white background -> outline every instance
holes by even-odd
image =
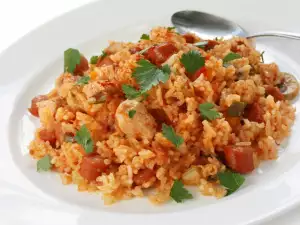
[[[14,42],[30,31],[36,28],[47,21],[68,11],[75,8],[90,2],[94,0],[5,0],[0,0],[0,52],[2,51]],[[297,208],[269,222],[263,225],[300,225],[300,217],[299,208]],[[16,55],[16,61],[22,59],[18,59]]]

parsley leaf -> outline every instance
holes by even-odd
[[[132,75],[140,86],[141,88],[141,92],[144,92],[149,90],[154,86],[161,82],[165,83],[169,78],[171,71],[168,65],[167,64],[162,67],[162,69],[158,68],[154,65],[148,61],[144,59],[142,59],[137,62],[138,66],[134,70]]]
[[[100,56],[102,59],[106,57],[107,55],[108,54],[104,51],[102,51],[102,54]]]
[[[199,42],[192,44],[199,48],[204,49],[205,47],[208,43],[208,41],[202,41],[200,42]]]
[[[188,52],[184,54],[183,54],[180,60],[181,62],[184,66],[188,73],[193,73],[197,71],[199,69],[205,65],[205,58],[201,56],[200,52],[193,50],[192,50]]]
[[[124,92],[127,99],[134,99],[140,96],[141,96],[142,93],[134,88],[134,87],[131,86],[126,84],[123,84],[122,87],[123,92]]]
[[[150,40],[150,36],[147,34],[142,34],[142,37],[141,35],[140,39],[145,40]]]
[[[96,64],[99,58],[99,56],[92,56],[90,59],[90,64]]]
[[[133,118],[136,113],[136,110],[130,110],[128,113],[129,118]]]
[[[177,135],[172,127],[167,125],[164,122],[162,125],[162,132],[164,136],[176,146],[177,149],[181,144],[183,144],[184,140],[181,136]]]
[[[84,126],[81,126],[80,130],[77,131],[75,137],[76,142],[81,145],[82,145],[86,153],[92,153],[93,151],[93,140],[91,139],[91,135],[89,131],[86,126],[87,125],[82,125]]]
[[[260,55],[261,58],[261,62],[264,63],[264,55],[265,51],[262,51]]]
[[[38,172],[42,171],[46,171],[50,170],[52,166],[51,163],[51,157],[49,155],[45,155],[45,156],[37,161],[37,170]]]
[[[212,108],[214,108],[214,104],[210,103],[204,103],[199,105],[199,110],[203,119],[206,120],[210,120],[208,121],[214,120],[220,117],[221,116],[219,112],[218,112],[214,109]]]
[[[90,79],[90,77],[88,76],[84,76],[82,77],[78,80],[76,84],[79,85],[89,84],[88,83],[88,82]]]
[[[64,72],[66,72],[73,73],[76,67],[76,65],[80,64],[80,61],[81,57],[80,53],[77,49],[69,48],[64,53]]]
[[[176,28],[174,27],[167,27],[167,30],[170,31],[174,30]]]
[[[182,200],[188,199],[192,199],[193,197],[191,193],[186,189],[184,187],[183,183],[181,181],[177,180],[175,180],[171,189],[170,193],[170,197],[175,201],[178,203],[180,203],[184,201]]]
[[[227,190],[227,195],[229,195],[236,191],[240,186],[244,183],[245,179],[241,174],[229,171],[224,171],[226,172],[222,172],[218,173],[218,177],[220,181],[220,184],[224,186]]]
[[[231,61],[237,59],[242,58],[242,56],[236,53],[231,52],[229,53],[224,57],[223,61],[223,65],[226,64]]]

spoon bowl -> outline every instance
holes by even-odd
[[[249,34],[247,31],[237,24],[231,21],[208,13],[197,11],[187,10],[177,12],[172,15],[171,20],[173,24],[177,29],[178,33],[194,33],[199,36],[205,39],[213,39],[217,37],[221,37],[225,39],[229,39],[235,36],[239,36],[248,38],[248,39],[260,37],[271,37],[269,36],[287,38],[300,40],[300,34],[296,33],[277,31],[267,31],[253,34]]]

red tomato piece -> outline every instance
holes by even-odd
[[[267,86],[269,87],[266,87],[266,92],[268,95],[272,95],[274,97],[275,101],[283,101],[285,99],[284,96],[279,89],[279,88],[271,86]]]
[[[205,77],[206,75],[206,67],[204,66],[202,67],[195,72],[192,76],[190,76],[191,81],[195,81],[198,77],[201,77],[199,76],[203,73]]]
[[[38,108],[37,103],[43,101],[48,100],[48,96],[44,95],[39,95],[32,99],[31,103],[31,107],[27,110],[34,116],[39,117],[38,110]]]
[[[226,163],[231,169],[235,171],[243,174],[248,173],[254,170],[255,169],[254,154],[256,153],[256,149],[254,147],[250,146],[226,146],[224,149]]]
[[[254,121],[260,123],[264,122],[264,117],[263,119],[264,111],[260,105],[256,102],[246,107],[245,115],[250,121]]]
[[[109,65],[113,65],[113,61],[111,60],[109,56],[105,56],[107,57],[102,58],[104,57],[100,57],[97,62],[96,66],[99,67],[104,65],[109,66]]]
[[[139,47],[134,47],[129,50],[131,54],[134,54],[141,51],[142,49]]]
[[[88,155],[83,157],[80,167],[79,174],[83,177],[89,181],[93,181],[104,172],[108,167],[109,166],[105,164],[103,159],[98,155]]]
[[[195,39],[193,35],[189,33],[184,34],[183,36],[185,39],[187,43],[195,43]]]
[[[141,185],[147,182],[153,177],[155,177],[155,171],[152,170],[147,168],[147,169],[140,170],[138,173],[139,174],[134,175],[133,180],[136,185]]]
[[[73,73],[75,74],[73,75],[83,75],[85,71],[87,71],[89,69],[89,65],[88,61],[85,57],[81,55],[80,62],[80,64],[77,64]]]
[[[40,130],[38,134],[40,139],[46,142],[48,141],[52,147],[55,147],[56,145],[56,135],[54,131],[49,131],[45,129],[41,130]]]
[[[178,51],[178,50],[173,44],[169,43],[165,43],[158,46],[154,46],[149,49],[144,54],[145,58],[149,60],[151,62],[159,66],[163,63],[172,55]]]
[[[218,41],[214,40],[209,40],[206,42],[208,42],[206,46],[205,47],[205,51],[207,51],[213,49],[215,46],[220,44]]]

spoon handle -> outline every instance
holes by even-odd
[[[276,37],[280,37],[294,39],[300,40],[300,34],[298,33],[287,32],[275,31],[265,31],[267,32],[263,32],[257,33],[247,36],[247,39],[255,38],[260,37],[272,37],[270,36]]]

